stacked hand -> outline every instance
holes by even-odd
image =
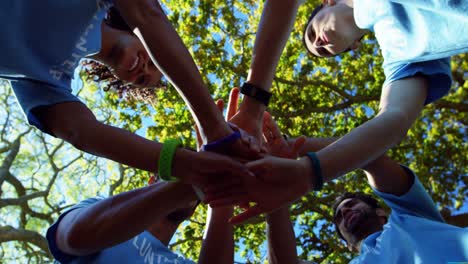
[[[183,166],[174,166],[173,171],[181,176],[182,181],[193,184],[204,189],[207,185],[239,190],[237,191],[242,193],[242,178],[248,175],[253,178],[253,174],[248,170],[246,166],[231,157],[208,151],[201,151],[197,153],[190,152],[192,162]],[[244,161],[252,159],[251,154],[255,154],[255,157],[260,157],[258,141],[236,126],[230,123],[231,127],[240,132],[241,138],[230,145],[221,146],[225,148],[219,151],[226,151],[235,149],[239,151],[246,151],[242,149],[248,149],[247,154],[242,157],[235,155],[235,159]],[[234,88],[230,94],[226,115],[226,120],[229,120],[237,111],[237,106],[239,95],[239,89]],[[197,147],[199,151],[203,142],[199,129],[195,125],[195,130],[197,138]],[[216,103],[220,112],[224,111],[224,101],[218,100]],[[177,155],[184,155],[184,151],[175,154]]]
[[[253,201],[255,205],[246,209],[245,211],[231,219],[231,223],[237,224],[262,213],[267,213],[292,202],[303,195],[312,188],[310,178],[311,173],[309,165],[306,160],[294,160],[290,158],[296,158],[299,150],[306,140],[302,137],[297,139],[290,144],[282,136],[276,124],[268,113],[264,114],[263,131],[266,146],[270,153],[283,158],[269,156],[262,159],[247,163],[247,168],[255,174],[255,176],[248,174],[242,175],[242,186],[238,188],[223,188],[219,186],[212,186],[206,189],[207,194],[206,201],[213,207],[232,205],[246,204]]]

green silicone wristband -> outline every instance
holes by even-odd
[[[177,181],[178,179],[173,176],[172,175],[172,161],[177,147],[181,145],[180,141],[176,139],[169,139],[164,142],[160,155],[158,170],[159,176],[162,180],[167,181]]]

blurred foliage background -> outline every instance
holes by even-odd
[[[27,125],[7,82],[0,83],[0,263],[35,263],[52,262],[45,238],[45,231],[62,211],[80,200],[97,195],[111,195],[145,185],[149,174],[80,152],[68,144],[43,134]],[[292,34],[281,58],[272,87],[273,96],[269,109],[284,133],[293,137],[304,135],[311,137],[341,136],[373,117],[377,112],[380,93],[384,78],[381,67],[382,59],[373,36],[367,37],[358,52],[351,52],[335,58],[321,59],[310,57],[302,45],[301,37],[308,15],[318,2],[314,0],[302,3]],[[468,146],[467,126],[468,122],[468,56],[463,54],[452,58],[453,86],[448,95],[427,107],[404,141],[390,151],[390,156],[413,169],[437,204],[448,222],[467,226]],[[247,76],[257,27],[263,5],[261,1],[245,0],[213,0],[209,1],[175,0],[163,1],[170,19],[191,52],[214,98],[227,99],[230,89],[241,84]],[[76,91],[101,121],[135,132],[150,139],[163,140],[167,137],[180,137],[187,146],[195,147],[192,119],[182,99],[172,87],[157,91],[157,100],[151,104],[123,100],[115,93],[103,91],[101,85],[91,82],[82,71],[83,85]],[[335,234],[331,219],[330,206],[336,195],[345,191],[371,191],[361,171],[355,171],[326,185],[322,192],[306,195],[291,207],[300,258],[318,263],[347,263],[352,256]],[[260,217],[250,223],[236,228],[236,263],[267,263],[265,248],[265,224]],[[194,217],[181,227],[171,247],[187,257],[196,259],[200,248],[207,206],[200,206]]]

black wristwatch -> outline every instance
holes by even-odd
[[[262,103],[267,107],[272,94],[259,87],[252,84],[245,82],[242,86],[240,90],[241,93],[245,95],[253,98]]]

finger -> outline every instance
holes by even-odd
[[[229,223],[236,225],[241,224],[251,218],[259,215],[264,212],[258,205],[254,205],[256,206],[251,207],[245,211],[238,215],[234,216],[233,217],[229,219]]]
[[[301,136],[298,138],[296,138],[293,144],[293,153],[294,153],[298,154],[301,148],[302,148],[306,141],[306,137],[305,136]]]
[[[195,123],[194,128],[196,134],[197,142],[197,150],[201,150],[200,149],[203,144],[203,141],[197,125]]]
[[[226,121],[230,120],[236,113],[237,112],[237,108],[239,96],[239,88],[236,87],[231,90],[229,98],[227,112],[226,117]]]
[[[224,109],[224,101],[222,99],[218,99],[216,102],[217,107],[220,112],[222,113]]]
[[[208,200],[210,199],[205,198],[207,204],[208,203],[211,207],[215,208],[217,207],[234,206],[240,204],[244,204],[248,202],[248,196],[246,195],[236,195],[238,196],[233,196],[225,198],[213,200]]]
[[[279,140],[283,141],[284,139],[279,128],[277,124],[270,114],[271,113],[265,112],[266,118],[267,118],[270,132],[275,140]]]

